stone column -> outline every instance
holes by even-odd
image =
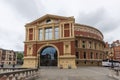
[[[74,38],[74,23],[72,23],[72,32]]]
[[[42,28],[43,31],[41,32],[43,33],[42,37],[43,39],[41,40],[45,40],[45,28]]]
[[[54,41],[55,37],[55,27],[53,23],[52,28],[52,38]]]
[[[38,36],[37,31],[37,27],[35,27],[35,32],[34,37],[35,35],[35,39],[37,42],[37,36],[38,38],[37,34]]]
[[[59,38],[63,37],[61,36],[61,32],[62,26],[61,25],[63,24],[59,24]]]
[[[63,39],[64,37],[64,23],[63,26],[62,30],[63,28]]]
[[[26,41],[30,40],[29,39],[29,30],[30,29],[26,28]]]
[[[87,49],[88,47],[89,49],[89,42],[90,41],[86,40],[86,45],[85,43]]]
[[[33,40],[35,40],[35,26],[33,29]]]
[[[69,33],[70,36],[68,37],[72,37],[71,33],[72,35],[71,31],[72,32],[71,30],[72,26],[71,28],[71,23],[69,23],[69,27],[70,35]]]

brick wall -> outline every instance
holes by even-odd
[[[29,31],[29,40],[33,40],[33,28],[30,28]]]
[[[37,56],[37,53],[40,48],[41,47],[46,44],[36,44],[38,45],[34,44],[33,45],[33,52],[32,56]],[[59,55],[63,55],[63,42],[59,42],[57,43],[51,43],[51,44],[56,46],[57,47],[59,51]],[[49,46],[49,45],[48,44],[48,46]]]
[[[92,33],[80,31],[75,31],[75,35],[78,36],[76,35],[81,35],[85,37],[89,37],[87,36],[94,38],[102,40],[98,35]]]
[[[71,41],[71,55],[75,55],[75,51],[76,53],[75,48],[75,41]]]
[[[27,45],[25,43],[24,48],[24,56],[27,56]]]
[[[64,37],[69,37],[70,35],[70,33],[69,26],[70,28],[69,24],[64,24]]]

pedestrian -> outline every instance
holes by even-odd
[[[3,62],[1,65],[1,68],[5,67],[4,66]]]
[[[15,68],[15,62],[13,65],[13,68]]]

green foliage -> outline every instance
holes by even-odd
[[[23,60],[23,53],[19,52],[17,52],[17,59],[19,60]]]

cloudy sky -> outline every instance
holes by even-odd
[[[104,41],[110,42],[110,43],[115,40],[120,40],[120,0],[0,0],[0,48],[16,50],[21,51],[25,50],[24,49],[24,43],[23,43],[25,39],[25,30],[24,25],[46,14],[53,14],[63,16],[74,16],[75,18],[77,23],[89,25],[95,27],[101,31],[103,33],[104,37]]]

